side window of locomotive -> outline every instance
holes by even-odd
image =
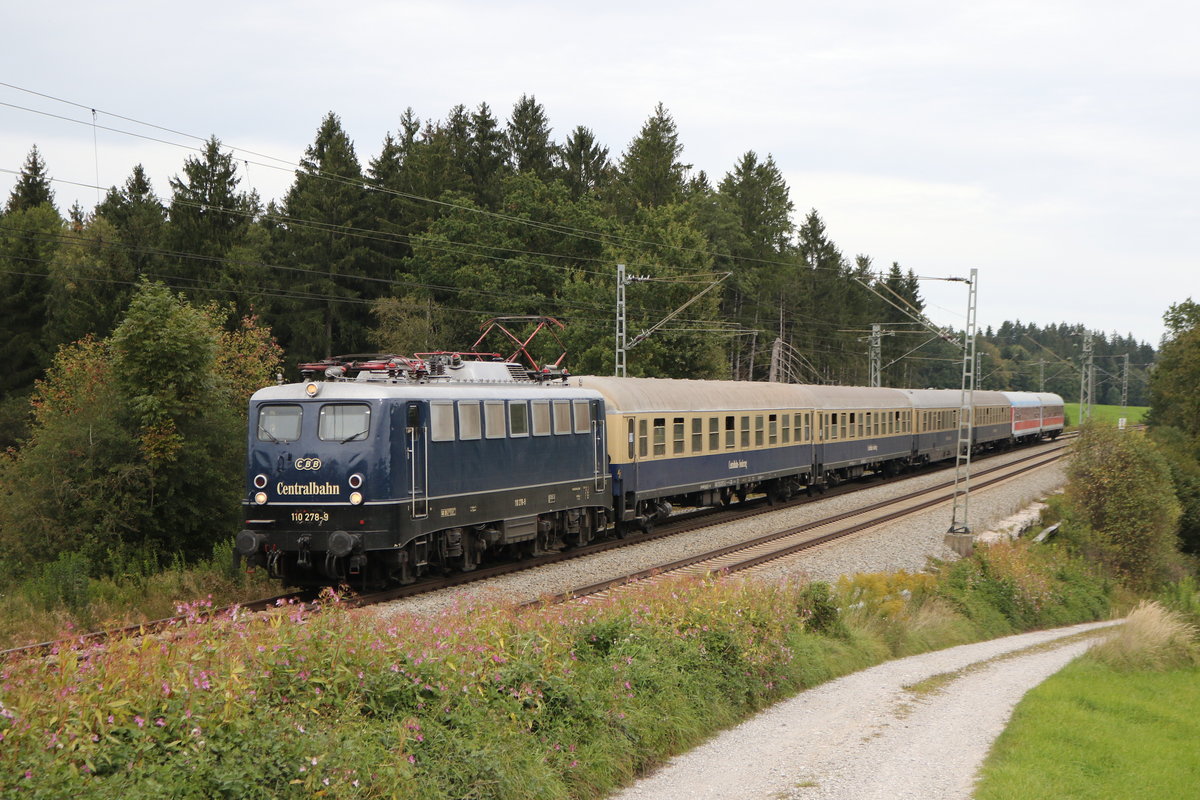
[[[550,408],[549,401],[543,400],[536,400],[532,402],[532,431],[534,436],[550,436],[551,428]]]
[[[500,439],[506,436],[505,408],[502,401],[485,401],[484,411],[485,435],[487,439]]]
[[[528,406],[525,401],[509,401],[508,405],[509,417],[509,432],[512,437],[521,437],[528,436],[529,432],[529,415]]]
[[[299,405],[266,405],[259,408],[258,416],[257,437],[258,441],[279,442],[285,442],[299,440],[301,428],[302,410]]]
[[[571,403],[567,401],[554,400],[552,405],[553,411],[554,433],[558,435],[571,433]]]
[[[370,407],[363,404],[329,404],[321,407],[319,412],[318,435],[321,440],[330,441],[347,442],[366,439],[369,430],[370,414]]]
[[[430,436],[432,441],[453,441],[455,437],[454,410],[453,401],[431,401],[430,406]]]
[[[459,435],[461,440],[477,440],[481,438],[481,427],[480,404],[476,401],[460,401],[458,405],[458,413]]]
[[[589,401],[585,400],[571,401],[574,408],[574,429],[575,433],[590,433],[592,424],[591,411]]]

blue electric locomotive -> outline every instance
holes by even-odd
[[[375,362],[349,378],[336,366],[325,379],[264,388],[251,397],[244,528],[237,538],[237,551],[252,565],[262,566],[290,585],[407,583],[432,570],[471,570],[490,554],[535,554],[586,542],[606,525],[611,496],[605,451],[603,400],[596,392],[568,387],[560,382],[530,380],[516,365],[437,356],[426,362]]]

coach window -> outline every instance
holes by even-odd
[[[790,443],[791,431],[791,414],[783,414],[782,416],[780,429],[781,437],[781,441],[784,445]]]
[[[319,414],[318,435],[321,440],[345,442],[365,439],[369,429],[370,407],[364,404],[337,404],[322,406]]]
[[[754,429],[755,433],[754,437],[755,447],[762,447],[764,444],[764,419],[762,415],[756,415]]]
[[[803,415],[797,413],[794,417],[794,438],[796,443],[801,443],[805,441],[805,432],[803,428],[805,419],[807,419],[807,414]]]
[[[666,454],[666,418],[654,418],[653,423],[653,456],[661,456]]]
[[[503,401],[485,401],[484,416],[486,428],[485,433],[486,438],[491,439],[505,438],[506,432],[505,413]]]
[[[477,440],[481,438],[481,426],[480,407],[478,401],[459,401],[458,409],[459,438],[463,440]]]
[[[853,430],[852,422],[850,422],[854,415],[843,412],[840,416],[839,421],[839,438],[846,439],[848,434],[852,434]]]
[[[673,442],[673,454],[677,455],[685,452],[685,426],[683,417],[673,418],[672,426]]]
[[[571,433],[571,409],[569,401],[564,401],[554,400],[553,408],[554,433],[558,435]]]
[[[648,421],[644,418],[638,420],[639,428],[639,457],[644,458],[648,456]]]
[[[740,417],[740,447],[747,450],[750,446],[750,418],[748,414]]]
[[[697,417],[693,417],[691,427],[691,448],[693,453],[701,453],[703,450],[703,418]]]
[[[803,416],[803,423],[804,427],[803,432],[803,441],[810,442],[812,433],[811,428],[811,413],[805,413]]]
[[[301,407],[297,405],[266,405],[259,408],[257,437],[259,441],[282,442],[297,441],[300,437],[302,413]]]
[[[517,437],[529,436],[529,415],[528,406],[525,401],[508,401],[509,432],[510,436]]]
[[[454,410],[452,401],[432,401],[430,405],[430,432],[432,441],[453,441],[455,437]]]
[[[725,416],[725,445],[726,449],[733,449],[736,445],[736,428],[734,416]]]
[[[709,449],[714,452],[720,450],[720,419],[717,417],[710,417],[708,425],[709,427]]]
[[[531,402],[532,412],[532,433],[536,436],[548,436],[551,432],[550,405],[548,400],[535,400]]]
[[[825,415],[827,422],[826,430],[827,434],[827,439],[834,440],[838,438],[838,413],[835,412]]]
[[[585,400],[574,400],[572,404],[574,408],[574,431],[577,433],[590,433],[592,423],[591,412],[589,401]]]

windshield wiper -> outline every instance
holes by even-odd
[[[273,434],[260,424],[258,427],[259,434],[264,434],[271,442],[275,443],[279,443],[280,440],[276,438]]]
[[[347,443],[361,436],[365,436],[367,434],[367,430],[363,430],[353,434],[345,439],[341,440],[341,443]]]

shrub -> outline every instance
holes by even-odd
[[[1110,636],[1088,650],[1093,659],[1117,669],[1126,670],[1163,670],[1195,666],[1200,663],[1200,649],[1196,640],[1197,628],[1175,613],[1152,601],[1143,601]]]
[[[1085,425],[1067,469],[1069,479],[1066,497],[1078,518],[1096,533],[1092,543],[1109,567],[1137,588],[1148,588],[1165,579],[1177,553],[1177,525],[1182,511],[1175,496],[1168,464],[1148,438],[1134,432],[1123,432],[1103,425]]]

